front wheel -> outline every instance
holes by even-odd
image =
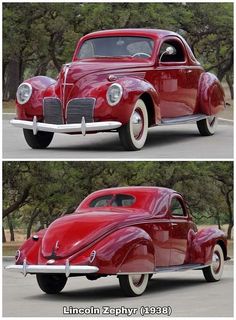
[[[134,274],[130,275],[125,275],[119,276],[119,281],[121,289],[123,292],[125,296],[129,296],[130,297],[135,296],[139,296],[143,294],[147,286],[149,278],[149,275],[147,274]]]
[[[27,129],[23,129],[24,136],[27,143],[32,149],[44,149],[48,147],[51,142],[53,138],[54,134],[55,133],[51,132],[38,131],[36,135],[34,135],[32,130]]]
[[[67,281],[67,277],[63,274],[36,274],[37,281],[39,286],[42,291],[48,294],[56,294],[58,293],[64,288]]]
[[[218,121],[217,117],[213,116],[210,116],[205,119],[198,121],[197,120],[197,125],[199,132],[202,136],[209,136],[214,134],[216,130]]]
[[[219,281],[221,278],[223,272],[224,262],[224,258],[223,251],[220,245],[216,244],[214,247],[213,252],[211,265],[207,267],[202,269],[203,271],[204,276],[206,280],[206,281],[211,282]]]
[[[127,124],[122,126],[119,130],[119,134],[120,140],[125,150],[131,151],[140,150],[144,145],[147,137],[148,125],[148,115],[145,103],[144,104],[143,100],[139,99],[136,103],[135,105],[129,121]]]

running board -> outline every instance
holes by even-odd
[[[208,265],[198,264],[184,264],[182,265],[173,266],[165,267],[159,267],[155,268],[155,273],[166,272],[173,272],[179,271],[196,270],[201,269],[207,267],[208,267]]]
[[[174,125],[188,123],[196,122],[207,118],[208,116],[204,114],[196,114],[192,115],[188,115],[174,118],[162,118],[160,126],[161,125]]]

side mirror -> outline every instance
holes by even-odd
[[[161,62],[163,56],[166,55],[173,55],[175,53],[174,48],[170,46],[171,47],[167,47],[165,51],[161,54],[160,61]]]

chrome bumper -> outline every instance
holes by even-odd
[[[75,132],[81,133],[85,136],[86,132],[100,131],[104,131],[116,129],[120,127],[121,127],[122,123],[117,121],[109,121],[97,122],[87,123],[85,122],[85,118],[83,116],[81,123],[71,124],[59,124],[61,125],[45,123],[41,122],[37,122],[37,118],[38,117],[34,116],[33,121],[29,121],[14,119],[10,120],[10,123],[15,126],[18,127],[32,130],[34,135],[36,135],[38,131],[42,131],[58,133],[77,133]]]
[[[54,274],[56,273],[65,274],[67,278],[70,274],[82,274],[97,273],[99,270],[99,268],[94,266],[81,265],[81,266],[70,265],[68,260],[67,260],[65,265],[29,265],[24,259],[24,263],[21,265],[10,265],[5,267],[5,269],[11,271],[15,272],[19,272],[23,274],[25,277],[28,273],[30,274],[43,273]]]

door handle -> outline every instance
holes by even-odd
[[[178,225],[178,223],[171,223],[172,226],[174,226]]]
[[[192,73],[192,70],[189,69],[185,72],[188,73]]]

